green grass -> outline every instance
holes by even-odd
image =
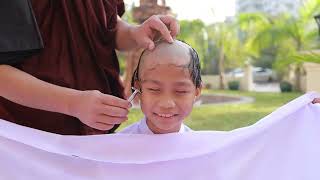
[[[203,91],[203,93],[210,94],[221,94],[252,97],[256,100],[252,103],[244,104],[207,105],[194,108],[191,114],[185,121],[188,126],[195,130],[229,130],[250,125],[254,123],[263,117],[269,114],[273,111],[302,94],[297,92],[291,93],[266,93],[250,92],[228,91],[221,91],[212,90],[208,91]],[[129,120],[121,125],[120,129],[121,129],[138,120],[144,116],[139,109],[132,109],[129,115]]]

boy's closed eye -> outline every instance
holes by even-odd
[[[144,86],[142,86],[143,91],[151,93],[157,93],[161,91],[161,89],[158,85],[151,83],[145,83]]]
[[[161,91],[161,89],[160,88],[152,87],[147,87],[146,86],[145,91],[147,91],[151,93],[160,93]],[[190,90],[185,89],[183,90],[173,90],[173,92],[179,95],[182,95],[187,94],[191,92]]]
[[[190,92],[189,90],[176,90],[175,92],[178,94],[186,94]]]
[[[147,91],[156,92],[160,92],[160,89],[158,88],[146,88]]]

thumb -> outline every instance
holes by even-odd
[[[149,50],[153,50],[155,45],[154,44],[154,43],[150,38],[146,37],[144,38],[140,41],[141,43],[141,48],[148,49]]]
[[[154,42],[152,41],[151,40],[148,44],[148,50],[153,50],[155,46]]]

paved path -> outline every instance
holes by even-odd
[[[280,92],[280,87],[278,82],[274,82],[270,83],[254,83],[253,87],[253,91],[260,92]]]

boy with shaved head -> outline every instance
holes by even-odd
[[[176,40],[171,44],[162,41],[158,42],[155,49],[151,51],[147,50],[143,52],[140,58],[139,63],[133,77],[133,84],[135,88],[139,89],[141,93],[138,96],[140,101],[141,109],[145,116],[143,119],[138,122],[131,125],[120,132],[120,133],[143,134],[158,134],[184,132],[191,131],[190,128],[183,124],[183,120],[191,113],[194,102],[201,92],[201,85],[200,64],[198,56],[196,51],[186,43]]]
[[[141,92],[138,96],[140,101],[141,109],[145,116],[143,119],[138,122],[133,124],[118,133],[143,134],[160,134],[192,131],[190,128],[183,124],[184,119],[191,113],[194,102],[201,92],[201,79],[199,58],[196,51],[186,43],[176,40],[171,44],[161,41],[156,44],[156,48],[152,51],[145,50],[141,56],[137,67],[133,76],[132,85]],[[320,99],[316,98],[312,103],[320,103]]]

